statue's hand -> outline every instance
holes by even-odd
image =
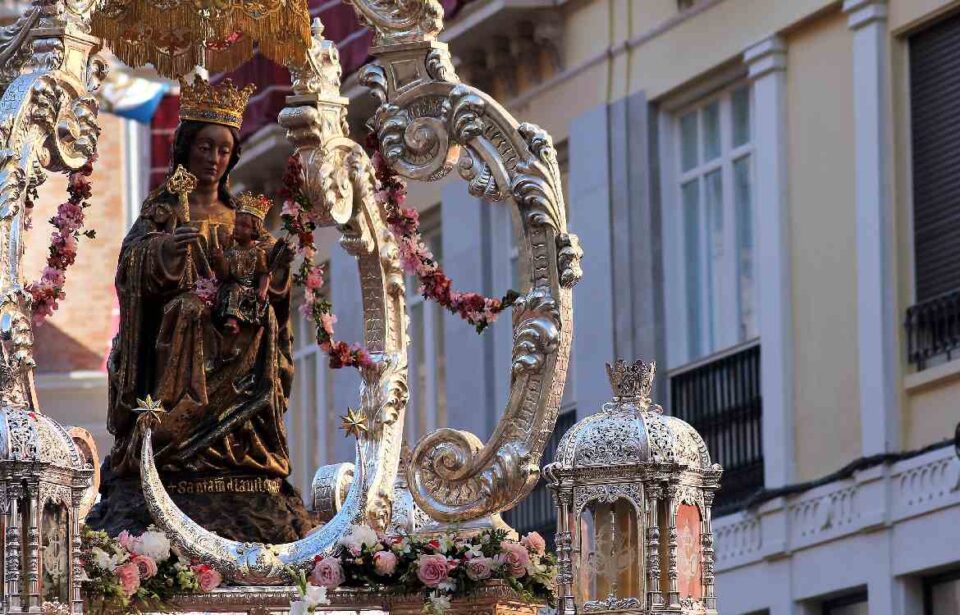
[[[190,245],[199,245],[200,239],[199,231],[195,228],[187,226],[180,226],[174,230],[173,234],[166,239],[164,243],[164,252],[170,255],[183,256],[188,250]]]

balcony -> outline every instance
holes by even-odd
[[[548,546],[553,547],[556,529],[556,508],[551,494],[544,479],[542,477],[532,492],[514,508],[504,514],[505,521],[522,535],[536,530],[546,539]],[[548,442],[540,466],[545,466],[555,460],[555,454],[561,438],[576,422],[576,413],[574,409],[569,409],[559,414],[553,434]]]
[[[949,361],[960,347],[960,290],[941,295],[908,308],[905,321],[905,328],[907,339],[908,360],[920,370],[925,369],[931,360],[940,358]]]
[[[714,511],[717,516],[733,511],[757,491],[763,488],[764,475],[762,437],[762,409],[760,371],[760,343],[756,340],[714,355],[669,373],[671,413],[692,425],[703,437],[714,461],[722,465],[724,470],[721,486],[714,502]]]

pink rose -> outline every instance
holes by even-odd
[[[417,561],[417,577],[424,585],[430,588],[435,588],[448,578],[448,565],[447,558],[441,554],[432,554],[430,555],[420,555]]]
[[[123,592],[127,597],[131,597],[137,592],[140,587],[140,575],[138,565],[131,561],[114,569],[114,573]]]
[[[474,581],[481,581],[489,578],[492,574],[494,562],[490,558],[482,557],[477,557],[468,560],[466,563],[466,573],[469,578]]]
[[[325,587],[329,589],[333,589],[344,583],[344,573],[338,560],[333,558],[325,558],[317,561],[310,575],[310,582],[314,585]]]
[[[154,559],[148,556],[142,555],[136,555],[130,559],[137,566],[141,579],[146,580],[152,578],[158,573],[158,566]]]
[[[500,546],[502,553],[497,556],[497,560],[503,565],[510,576],[517,578],[522,577],[526,572],[526,568],[529,561],[529,555],[525,546],[515,542],[503,541]]]
[[[544,555],[546,551],[546,543],[543,537],[537,532],[535,531],[528,534],[521,540],[521,544],[533,552],[539,555]]]
[[[191,567],[196,576],[199,587],[202,592],[208,593],[219,587],[222,582],[222,577],[219,572],[207,565],[203,564]]]
[[[389,551],[377,551],[373,557],[374,565],[376,573],[381,576],[390,576],[395,572],[396,566],[398,561],[396,555]]]

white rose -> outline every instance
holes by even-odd
[[[168,560],[171,553],[171,544],[168,538],[161,532],[151,531],[147,531],[135,540],[133,546],[133,551],[138,554],[150,557],[158,563]]]

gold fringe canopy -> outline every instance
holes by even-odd
[[[231,71],[251,57],[256,42],[262,54],[283,65],[291,58],[304,55],[311,42],[310,18],[306,0],[98,0],[92,18],[92,33],[103,39],[121,61],[132,67],[152,64],[162,76],[173,78],[186,74],[199,65],[212,72]]]

